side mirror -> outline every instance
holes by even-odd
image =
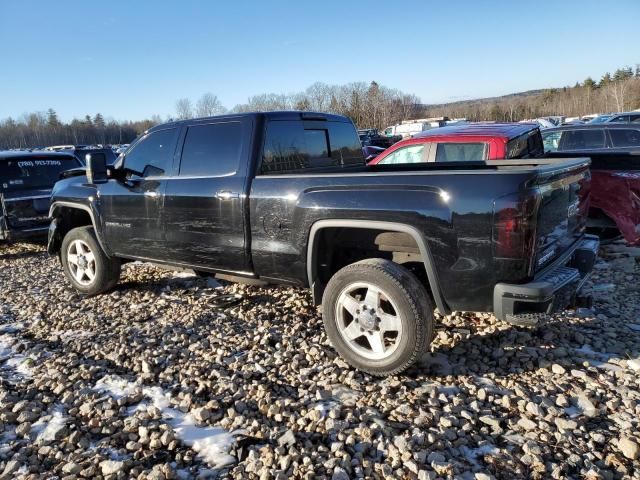
[[[101,183],[106,183],[108,180],[106,155],[103,153],[92,153],[85,156],[87,166],[86,173],[88,182],[96,184]]]

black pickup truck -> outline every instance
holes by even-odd
[[[5,151],[0,153],[0,242],[19,240],[41,237],[46,237],[50,222],[48,215],[49,209],[51,189],[63,171],[80,167],[81,163],[72,155],[67,153],[44,152]]]
[[[592,267],[598,247],[598,238],[584,235],[590,175],[588,159],[461,162],[454,165],[431,164],[366,166],[353,122],[342,116],[304,112],[274,112],[231,115],[175,122],[154,127],[139,137],[112,167],[99,154],[89,159],[86,174],[58,181],[52,195],[48,252],[59,256],[67,278],[78,291],[90,295],[107,291],[118,282],[121,262],[137,259],[181,267],[238,280],[244,278],[311,288],[316,304],[322,303],[326,333],[337,351],[354,366],[375,375],[396,374],[411,365],[432,341],[434,308],[445,314],[455,310],[494,312],[499,318],[517,324],[534,324],[547,314],[569,306]]]

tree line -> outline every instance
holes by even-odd
[[[495,121],[517,121],[555,115],[574,117],[597,113],[629,111],[640,108],[640,65],[636,65],[635,72],[630,66],[617,69],[613,74],[605,73],[598,82],[589,77],[582,82],[577,82],[573,87],[567,86],[563,88],[543,90],[489,99],[472,100],[440,105],[425,106],[424,112],[426,116],[438,116],[445,115],[452,118],[464,117],[472,121],[490,120]]]
[[[93,116],[87,115],[81,119],[74,118],[70,123],[62,123],[53,109],[50,109],[46,112],[37,112],[26,114],[18,119],[9,118],[0,121],[0,149],[31,148],[58,145],[70,145],[115,144],[129,143],[138,135],[155,124],[162,123],[158,115],[142,121],[129,121],[119,122],[112,119],[106,120],[100,112]]]
[[[246,103],[226,109],[214,93],[205,93],[195,102],[185,97],[175,103],[175,116],[164,120],[181,119],[252,111],[285,110],[322,111],[349,116],[359,128],[384,128],[408,119],[445,116],[452,118],[466,118],[472,121],[517,121],[551,115],[580,116],[588,114],[631,110],[640,108],[640,64],[634,69],[630,67],[619,68],[613,74],[605,73],[597,82],[590,77],[569,87],[528,92],[495,98],[474,100],[437,105],[422,104],[418,96],[372,82],[355,82],[342,85],[328,85],[318,81],[303,91],[291,94],[266,93],[250,97]],[[17,119],[9,118],[0,121],[0,149],[13,148],[27,148],[60,144],[114,144],[129,143],[138,135],[150,127],[163,121],[157,114],[146,120],[123,122],[105,118],[99,113],[66,123],[61,122],[53,108],[45,112],[28,113]]]

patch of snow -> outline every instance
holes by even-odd
[[[313,408],[321,413],[321,417],[324,418],[328,415],[329,411],[334,407],[338,405],[338,402],[332,401],[326,401],[324,402],[320,402],[316,404]]]
[[[94,336],[95,332],[84,330],[80,330],[82,329],[76,330],[71,329],[69,330],[59,330],[51,332],[51,336],[59,336],[61,343],[67,343],[73,339],[86,338]]]
[[[129,396],[135,393],[136,391],[141,389],[141,386],[116,375],[106,375],[97,382],[94,387],[94,390],[104,393],[107,393],[115,399],[118,400],[123,397]]]
[[[46,417],[42,417],[32,425],[32,431],[36,436],[35,443],[42,444],[50,443],[56,441],[56,434],[65,427],[69,417],[64,416],[62,405],[56,405],[51,415],[47,415]]]
[[[0,337],[0,370],[11,370],[12,374],[22,377],[31,377],[33,372],[30,367],[32,360],[24,355],[18,353],[14,347],[16,340],[12,335],[6,334],[2,334]]]
[[[184,413],[171,407],[171,395],[159,387],[142,387],[143,396],[148,398],[153,406],[161,410],[163,418],[173,429],[177,437],[186,445],[193,449],[201,459],[214,468],[219,468],[233,463],[237,460],[228,453],[235,440],[235,436],[220,427],[198,426],[196,421],[190,413]],[[140,385],[114,375],[110,375],[102,378],[95,386],[95,390],[108,393],[115,398],[120,398],[131,394],[141,387]],[[134,411],[149,405],[141,402]]]
[[[177,271],[173,273],[173,278],[193,278],[197,275],[192,271]]]
[[[565,414],[570,418],[574,418],[578,417],[582,414],[582,410],[576,406],[572,406],[564,409]]]
[[[481,466],[478,462],[478,457],[482,458],[486,455],[491,454],[495,455],[499,454],[500,450],[494,445],[489,443],[487,443],[475,448],[471,448],[464,446],[460,447],[461,452],[467,461],[472,465],[477,468],[481,468]]]

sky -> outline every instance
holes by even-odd
[[[175,114],[175,100],[186,96],[194,102],[205,92],[215,93],[227,109],[247,101],[250,96],[262,93],[296,93],[316,82],[343,84],[355,81],[371,81],[417,95],[425,103],[437,103],[499,95],[539,88],[560,87],[640,62],[640,0],[494,1],[467,0],[377,1],[324,0],[320,2],[284,0],[254,1],[109,1],[25,0],[0,2],[0,119],[53,108],[64,121],[98,112],[118,120],[138,120],[157,114],[164,118]]]

